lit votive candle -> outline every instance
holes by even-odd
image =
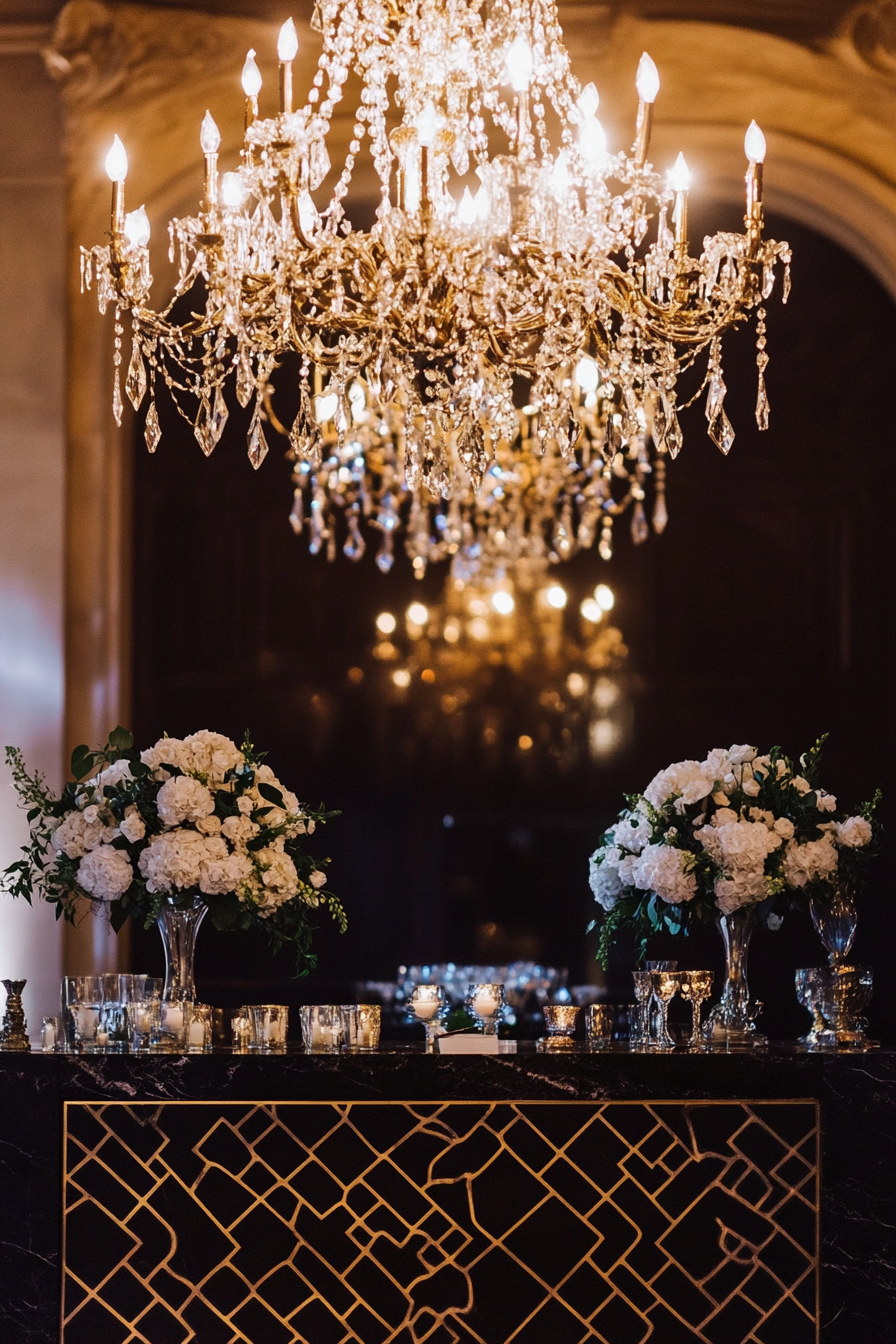
[[[178,1032],[182,1030],[184,1025],[184,1021],[183,1010],[174,1004],[165,1008],[164,1013],[164,1022],[166,1030],[170,1032]]]
[[[419,1000],[414,1002],[413,1007],[414,1012],[417,1017],[422,1020],[427,1020],[436,1016],[440,1008],[440,1004],[438,1000]]]
[[[104,1047],[108,1045],[109,1041],[109,1033],[103,1028],[101,1027],[97,1029],[95,1039],[97,1046]]]
[[[205,1027],[203,1021],[197,1020],[192,1022],[189,1029],[188,1038],[189,1044],[193,1046],[204,1046],[205,1042]]]
[[[492,994],[485,992],[481,992],[474,997],[472,1001],[472,1008],[475,1015],[482,1017],[489,1017],[495,1015],[499,1006],[497,998]]]

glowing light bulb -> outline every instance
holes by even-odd
[[[560,584],[556,584],[549,587],[546,591],[545,595],[547,603],[555,610],[563,610],[567,603],[567,594],[564,588]]]
[[[648,53],[644,52],[640,58],[636,78],[636,88],[640,99],[645,102],[651,104],[655,101],[659,91],[660,83],[657,66]]]
[[[587,682],[584,676],[576,672],[571,672],[567,678],[567,688],[570,694],[574,696],[581,696],[587,691]]]
[[[578,138],[579,149],[586,162],[593,165],[599,162],[607,153],[607,139],[606,134],[601,124],[595,116],[585,118],[580,128]]]
[[[522,37],[518,36],[510,46],[505,57],[505,63],[511,84],[515,92],[526,92],[530,84],[534,66],[533,55],[530,47]]]
[[[598,90],[593,82],[589,82],[584,88],[577,101],[577,105],[584,118],[589,118],[594,117],[599,107],[600,100]]]
[[[605,584],[598,584],[594,591],[594,597],[604,612],[612,609],[615,602],[615,598],[612,590]]]
[[[429,100],[416,120],[415,127],[419,144],[423,147],[431,147],[435,139],[438,125],[438,116],[433,102]]]
[[[465,187],[457,212],[457,217],[460,223],[466,226],[471,225],[476,222],[477,216],[477,210],[476,203],[468,187]]]
[[[427,607],[423,603],[415,602],[408,607],[406,615],[408,623],[414,625],[423,627],[427,622],[429,615]]]
[[[242,181],[238,172],[232,171],[223,174],[221,182],[221,198],[225,208],[236,209],[242,205],[245,195]]]
[[[489,194],[483,184],[478,191],[474,199],[474,203],[476,210],[477,219],[481,221],[487,220],[491,209],[491,202]]]
[[[586,356],[577,363],[574,374],[574,379],[580,390],[586,393],[594,392],[597,388],[599,383],[599,369],[594,360]]]
[[[744,144],[746,156],[753,163],[760,164],[764,162],[767,149],[767,143],[763,132],[753,119],[746,133]]]
[[[377,631],[383,635],[390,635],[395,631],[397,623],[395,616],[390,612],[382,612],[377,617],[375,622]]]
[[[335,392],[314,396],[314,412],[316,423],[322,424],[332,419],[336,412],[338,404],[338,396]]]
[[[256,53],[254,49],[250,49],[247,54],[242,71],[241,82],[245,96],[249,98],[257,97],[262,87],[262,77],[255,59]]]
[[[601,621],[603,617],[603,609],[593,596],[584,599],[580,606],[580,613],[585,620],[591,623],[595,624]]]
[[[551,186],[556,195],[562,195],[568,190],[570,178],[567,154],[562,150],[558,155],[551,173]]]
[[[208,109],[202,121],[200,136],[200,142],[204,155],[217,154],[221,141],[221,136],[218,128]]]
[[[396,669],[392,675],[393,684],[400,689],[405,689],[409,687],[411,680],[411,673],[406,669]]]
[[[105,171],[112,182],[124,183],[128,170],[128,162],[126,150],[118,135],[115,135],[113,142],[105,161]]]
[[[298,49],[298,38],[293,19],[291,17],[285,21],[280,30],[277,45],[278,58],[281,63],[288,63],[295,59]]]
[[[507,615],[511,614],[515,605],[513,595],[505,590],[499,590],[492,595],[491,602],[494,609],[501,615]]]
[[[128,213],[125,217],[123,230],[128,243],[135,247],[146,246],[150,238],[150,223],[146,214],[145,206],[141,205],[138,210]]]
[[[679,153],[674,165],[668,174],[668,187],[675,192],[683,192],[689,189],[691,174],[683,155]]]

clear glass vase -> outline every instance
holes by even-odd
[[[195,943],[200,926],[208,908],[201,898],[194,898],[192,905],[185,908],[178,908],[172,905],[164,907],[156,922],[162,939],[165,958],[165,980],[162,999],[164,1003],[192,1003],[196,1001],[194,978]]]
[[[723,1048],[736,1047],[754,1047],[767,1045],[767,1038],[756,1030],[754,1020],[762,1008],[762,1003],[751,1002],[747,974],[748,948],[757,920],[755,907],[748,904],[727,915],[721,915],[717,922],[724,943],[726,959],[725,979],[720,1002],[710,1011],[703,1029],[705,1043]]]
[[[853,892],[846,883],[837,886],[830,896],[813,895],[810,901],[810,911],[814,926],[828,954],[829,964],[833,967],[845,964],[851,950],[856,931],[857,911]]]

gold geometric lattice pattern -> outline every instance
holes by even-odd
[[[815,1102],[569,1103],[69,1103],[66,1108],[64,1344],[532,1344],[686,1344],[810,1344],[817,1339],[818,1123]]]

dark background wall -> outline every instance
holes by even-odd
[[[221,444],[207,461],[183,421],[161,406],[163,440],[151,458],[138,440],[134,458],[134,728],[140,742],[210,726],[238,737],[247,725],[281,777],[305,799],[343,809],[315,845],[333,858],[332,883],[350,910],[351,928],[342,940],[322,929],[320,970],[291,988],[287,961],[269,962],[265,946],[203,930],[199,959],[199,987],[215,1002],[239,1002],[261,990],[311,999],[347,994],[355,977],[390,977],[399,962],[532,956],[570,969],[573,984],[589,975],[587,856],[629,791],[641,789],[663,764],[738,741],[800,753],[822,732],[830,732],[824,784],[851,805],[882,786],[892,816],[894,525],[892,374],[896,352],[896,309],[874,279],[844,251],[791,221],[771,219],[767,231],[794,244],[794,290],[785,308],[777,290],[769,305],[771,429],[759,435],[754,422],[755,352],[749,330],[725,339],[726,404],[738,438],[727,460],[706,437],[702,409],[684,414],[685,448],[668,472],[670,521],[666,534],[636,548],[621,534],[611,563],[589,551],[556,571],[578,599],[599,580],[610,583],[618,596],[614,617],[631,649],[633,729],[623,753],[563,773],[546,763],[535,770],[510,754],[498,762],[442,751],[431,720],[386,708],[369,675],[357,686],[346,675],[368,657],[376,612],[437,599],[445,575],[432,570],[420,585],[404,557],[383,577],[369,555],[359,564],[311,556],[286,523],[292,489],[280,439],[257,474],[245,457],[244,420],[235,404]],[[792,995],[792,968],[823,959],[807,917],[793,917],[778,935],[756,934],[750,984],[767,1006],[763,1026],[773,1035],[794,1035],[806,1025]],[[877,969],[871,1027],[886,1038],[893,1000],[892,856],[885,849],[865,894],[855,953]],[[678,948],[682,964],[721,967],[721,942],[712,929]],[[632,956],[622,947],[610,972],[613,995],[627,993]],[[691,236],[741,224],[716,211],[704,220],[694,211]],[[154,935],[138,936],[134,954],[144,969],[159,957]]]

